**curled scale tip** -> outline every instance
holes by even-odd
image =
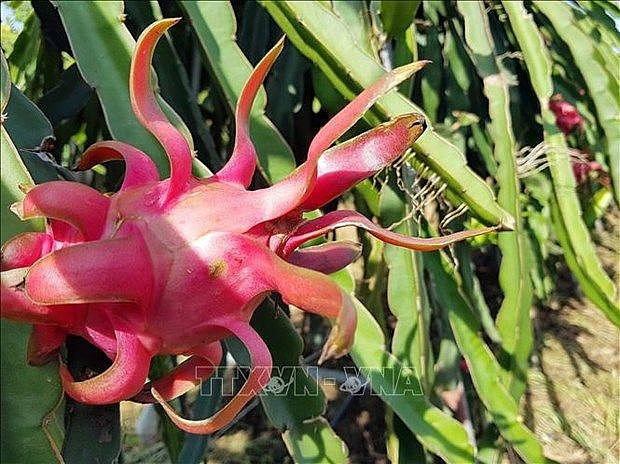
[[[25,219],[24,214],[23,202],[21,201],[17,201],[19,202],[12,203],[9,208],[11,212],[12,212],[16,215],[22,220],[24,220]]]
[[[178,23],[182,18],[183,17],[175,17],[171,18],[164,18],[158,21],[151,26],[151,27],[161,29],[167,29]]]
[[[422,69],[428,64],[433,62],[429,60],[419,60],[400,67],[394,70],[393,72],[399,74],[412,74]]]
[[[0,274],[0,279],[2,286],[8,288],[12,287],[16,287],[22,284],[26,278],[29,268],[23,267],[24,268],[19,268],[2,271]]]

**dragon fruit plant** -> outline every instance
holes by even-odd
[[[129,87],[132,107],[141,124],[158,139],[170,159],[171,177],[160,181],[155,165],[145,153],[121,141],[102,141],[86,149],[77,168],[84,170],[109,160],[122,158],[126,163],[125,179],[119,191],[108,195],[77,182],[55,181],[33,187],[11,209],[23,219],[46,217],[47,231],[20,234],[5,244],[2,253],[2,317],[34,324],[28,355],[31,364],[43,364],[56,355],[68,334],[79,335],[103,351],[114,363],[104,372],[86,379],[74,379],[61,361],[60,374],[64,391],[75,400],[90,404],[106,404],[129,400],[160,403],[179,428],[199,435],[214,432],[230,422],[243,406],[269,382],[272,362],[268,348],[249,323],[254,310],[270,292],[279,292],[285,302],[331,319],[333,326],[319,361],[344,355],[353,342],[357,316],[350,297],[326,275],[344,267],[359,257],[359,245],[346,242],[330,242],[318,246],[299,248],[306,242],[342,226],[357,226],[386,242],[416,250],[435,250],[462,239],[495,230],[491,226],[431,239],[406,237],[381,228],[357,212],[338,210],[308,221],[302,214],[318,208],[399,158],[425,130],[425,118],[416,114],[403,115],[343,143],[329,148],[383,95],[425,65],[421,61],[390,71],[359,95],[322,128],[311,143],[306,161],[281,182],[263,189],[247,191],[257,162],[256,151],[249,137],[249,114],[255,96],[284,43],[281,39],[254,69],[237,102],[235,147],[228,163],[212,177],[200,180],[191,174],[192,153],[185,137],[164,117],[151,84],[151,61],[156,41],[179,19],[164,19],[153,24],[140,35],[132,62]],[[240,392],[211,418],[193,421],[178,416],[166,402],[184,393],[205,379],[196,377],[196,368],[213,369],[222,356],[220,340],[233,335],[246,345],[253,367]],[[185,355],[189,358],[162,378],[147,383],[150,360],[155,355]]]

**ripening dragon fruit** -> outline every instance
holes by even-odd
[[[575,106],[563,99],[562,95],[556,94],[552,96],[549,102],[549,107],[556,117],[556,124],[561,131],[566,135],[570,134],[574,129],[583,129],[584,121],[582,117]]]
[[[78,168],[86,169],[111,159],[125,159],[126,175],[120,190],[108,196],[80,183],[59,180],[32,187],[13,209],[21,218],[47,217],[47,231],[16,235],[2,250],[2,317],[34,324],[28,355],[32,364],[42,364],[56,354],[68,334],[79,335],[105,352],[113,362],[107,371],[88,379],[76,382],[61,361],[60,373],[64,391],[79,402],[102,405],[128,399],[160,402],[177,426],[192,433],[210,433],[229,423],[243,406],[269,382],[272,362],[268,348],[249,323],[253,311],[270,292],[279,292],[285,302],[329,318],[334,324],[321,358],[344,356],[353,341],[357,317],[350,297],[325,275],[345,266],[359,257],[358,245],[339,241],[300,249],[301,244],[342,226],[359,226],[383,241],[417,250],[433,250],[495,228],[483,228],[432,239],[406,237],[384,230],[355,211],[335,211],[313,220],[304,220],[301,213],[316,209],[397,159],[425,131],[424,117],[414,114],[402,116],[332,148],[328,148],[352,126],[377,99],[425,65],[422,61],[391,71],[358,96],[321,129],[310,145],[307,161],[279,183],[260,190],[248,191],[257,157],[248,133],[249,115],[254,97],[283,45],[282,39],[258,64],[243,89],[237,105],[235,146],[229,161],[218,173],[204,180],[191,175],[192,154],[184,136],[169,123],[157,103],[150,81],[150,64],[156,41],[177,19],[164,19],[148,27],[138,39],[130,74],[131,105],[141,124],[159,140],[170,159],[171,177],[160,181],[154,164],[146,154],[118,140],[95,143],[84,153]],[[241,391],[218,412],[206,420],[192,421],[181,418],[165,403],[197,385],[221,358],[221,338],[236,336],[249,350],[253,369]],[[189,355],[188,359],[162,378],[146,384],[151,357],[161,355]],[[201,379],[196,376],[196,368],[203,367]]]

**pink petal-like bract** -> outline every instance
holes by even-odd
[[[47,221],[47,231],[17,235],[2,248],[2,316],[35,325],[28,352],[31,364],[42,364],[57,354],[67,334],[80,336],[104,351],[113,362],[105,372],[85,380],[75,380],[63,363],[59,372],[66,394],[84,403],[103,404],[127,400],[159,403],[181,429],[194,433],[210,433],[228,424],[243,406],[269,382],[273,362],[268,348],[249,323],[255,309],[270,292],[279,292],[284,302],[328,318],[333,326],[320,360],[345,355],[353,342],[357,316],[351,297],[325,275],[347,266],[360,255],[360,245],[348,242],[333,242],[300,249],[304,243],[342,226],[358,226],[383,241],[416,250],[433,250],[497,228],[483,228],[432,239],[407,237],[385,230],[355,211],[336,211],[308,221],[301,214],[322,206],[401,157],[426,128],[425,118],[416,114],[403,115],[339,145],[331,147],[380,98],[427,63],[418,62],[390,71],[358,96],[321,129],[310,145],[307,161],[279,183],[263,189],[248,190],[258,158],[249,133],[251,106],[265,77],[283,47],[283,39],[260,62],[248,80],[237,102],[235,147],[228,163],[217,174],[202,180],[191,175],[192,155],[187,139],[164,117],[151,83],[151,60],[156,42],[178,19],[163,19],[146,28],[138,40],[131,67],[129,87],[132,107],[140,123],[158,139],[170,159],[170,178],[161,180],[149,155],[121,141],[101,141],[87,149],[77,167],[84,170],[107,160],[123,159],[126,163],[125,180],[118,192],[105,195],[88,186],[68,181],[48,182],[32,188],[12,209],[23,219],[43,216]],[[211,418],[193,421],[181,418],[166,402],[188,391],[210,375],[222,357],[221,339],[233,335],[246,345],[253,366],[240,392]],[[148,382],[149,362],[155,355],[186,355],[187,359],[164,377]]]

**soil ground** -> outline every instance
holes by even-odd
[[[529,375],[529,387],[523,402],[524,415],[526,422],[543,443],[546,455],[564,464],[581,464],[592,463],[611,464],[620,462],[619,436],[620,382],[620,332],[596,307],[579,294],[577,285],[568,272],[564,271],[555,296],[548,307],[539,309],[536,318],[536,347]],[[620,273],[620,212],[616,209],[607,216],[605,226],[596,234],[597,252],[607,272],[617,284]]]

